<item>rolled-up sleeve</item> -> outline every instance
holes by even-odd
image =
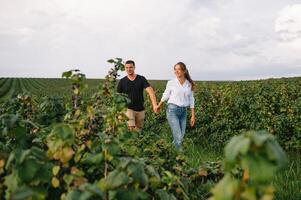
[[[166,87],[166,88],[162,96],[161,101],[163,102],[168,100],[171,94],[171,83],[172,82],[168,81]]]
[[[189,98],[190,108],[194,108],[195,104],[195,101],[194,94],[191,90],[190,100]]]

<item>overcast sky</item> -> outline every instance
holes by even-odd
[[[301,76],[301,0],[150,0],[44,0],[0,0],[0,77],[60,77],[62,72],[74,68],[78,68],[90,78],[103,78],[111,66],[106,61],[111,58],[119,57],[125,60],[132,59],[136,62],[136,72],[143,75],[149,79],[169,79],[173,77],[173,65],[179,61],[183,61],[187,66],[193,79],[198,80],[240,80],[279,77]]]

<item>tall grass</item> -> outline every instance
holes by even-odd
[[[275,199],[278,200],[300,200],[301,198],[301,156],[300,158],[301,152],[290,152],[288,153],[289,161],[289,165],[283,170],[278,172],[275,177],[273,183],[274,186],[276,190],[276,194]]]

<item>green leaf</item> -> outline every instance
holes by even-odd
[[[34,145],[31,149],[31,154],[38,160],[44,160],[46,159],[46,155],[45,151],[44,151],[41,149],[35,146]]]
[[[38,174],[38,176],[36,176],[34,181],[37,183],[49,183],[52,177],[52,172],[53,164],[51,163],[46,163],[41,166],[36,174]]]
[[[260,146],[259,147],[263,145],[267,140],[272,139],[272,135],[271,135],[265,131],[261,131],[255,132],[256,131],[251,131],[246,134],[251,138],[252,142],[254,142],[256,146]]]
[[[249,170],[250,179],[258,183],[266,183],[272,180],[277,170],[277,166],[265,159],[264,157],[260,156],[253,156],[250,155],[243,157],[241,163],[243,169],[248,170]]]
[[[67,185],[70,185],[72,182],[74,178],[72,175],[65,175],[64,174],[63,179]]]
[[[115,58],[118,62],[122,62],[122,58]]]
[[[257,200],[256,193],[256,191],[254,187],[249,187],[251,186],[247,187],[243,193],[241,195],[242,198],[248,200]]]
[[[276,162],[277,166],[277,167],[282,168],[287,165],[288,161],[287,157],[285,153],[281,147],[278,143],[278,142],[274,140],[272,141],[268,141],[266,145],[266,151],[269,159]]]
[[[15,191],[18,187],[19,179],[17,173],[13,172],[12,174],[6,176],[5,178],[4,185],[11,191]]]
[[[215,200],[233,200],[235,196],[236,192],[238,192],[239,188],[239,184],[237,180],[233,179],[230,174],[226,174],[223,178],[212,190],[213,198],[210,199]]]
[[[158,190],[156,192],[157,196],[158,195],[160,200],[177,200],[177,198],[172,194],[170,194],[166,191],[162,189]]]
[[[39,165],[35,160],[31,159],[28,160],[27,160],[22,164],[22,168],[18,170],[18,175],[22,182],[27,182],[32,180],[36,175],[37,171],[38,171],[40,166]]]
[[[62,78],[70,78],[72,74],[72,70],[68,71],[62,73]]]
[[[100,197],[100,199],[103,199],[104,193],[100,190],[96,184],[84,183],[86,184],[81,185],[79,189],[79,190],[84,192],[87,193],[91,194],[95,196]]]
[[[91,165],[100,164],[103,160],[103,155],[101,153],[95,154],[93,154],[87,153],[82,161],[81,161],[82,163]]]
[[[124,157],[119,160],[121,161],[120,164],[118,165],[118,169],[123,170],[130,164],[132,159],[127,157]]]
[[[118,189],[114,195],[115,198],[113,199],[124,200],[139,200],[150,199],[146,192],[141,191],[141,190],[129,188],[125,189],[121,188],[119,189]]]
[[[68,200],[81,199],[81,200],[85,198],[82,198],[81,192],[78,190],[73,190],[69,192],[68,193],[66,197],[66,200]]]
[[[25,186],[23,186],[19,188],[12,193],[11,198],[12,199],[17,200],[32,199],[30,198],[34,196],[34,192],[29,188]]]
[[[148,178],[146,174],[145,173],[144,169],[142,165],[137,163],[130,163],[132,164],[128,165],[127,170],[128,174],[135,180],[133,181],[140,182],[138,183],[144,187],[148,184]]]
[[[159,173],[156,171],[152,165],[147,165],[146,168],[148,172],[151,176],[154,176],[160,179]]]
[[[60,166],[55,166],[52,168],[52,172],[55,177],[59,172],[60,170]]]
[[[225,148],[225,160],[227,165],[231,166],[236,160],[238,155],[241,154],[243,155],[246,154],[249,149],[250,145],[250,139],[244,136],[245,135],[240,135],[232,138]],[[230,170],[229,168],[228,170]]]
[[[31,150],[29,149],[27,150],[23,150],[21,153],[19,160],[20,163],[23,163],[28,157],[31,153]]]
[[[108,177],[106,178],[101,179],[98,185],[102,191],[111,190],[127,184],[130,183],[131,179],[129,177],[125,172],[121,171],[122,172],[115,170],[114,171],[109,173]]]
[[[114,156],[120,152],[120,148],[118,144],[115,142],[110,142],[112,143],[108,143],[104,145],[105,146],[103,147],[108,149],[108,153],[113,156]]]
[[[71,145],[74,143],[75,137],[75,132],[73,128],[70,125],[66,124],[57,124],[59,125],[55,125],[51,132],[50,136],[53,136],[55,141],[55,139],[61,139],[63,142],[68,144]]]

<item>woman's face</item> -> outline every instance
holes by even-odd
[[[181,78],[184,77],[184,72],[181,68],[180,65],[175,65],[174,70],[174,72],[177,78]]]

